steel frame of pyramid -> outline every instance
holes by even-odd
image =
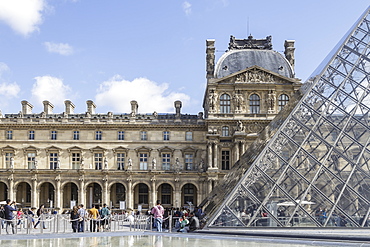
[[[362,227],[367,226],[370,213],[370,41],[370,6],[333,51],[309,80],[302,86],[301,90],[261,134],[259,138],[247,151],[224,179],[201,204],[206,212],[206,227],[254,227],[258,226],[283,227],[287,226],[308,227],[324,227],[341,226]]]

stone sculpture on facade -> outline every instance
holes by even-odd
[[[211,112],[215,112],[217,100],[217,95],[214,91],[210,91],[208,102],[209,106],[209,111]]]
[[[14,169],[14,159],[12,156],[10,159],[10,169]]]
[[[243,121],[238,120],[236,130],[236,132],[245,132],[245,127],[242,122]]]
[[[81,158],[80,169],[84,169],[84,160],[85,159]]]
[[[156,170],[156,160],[157,159],[153,158],[152,163],[152,170]]]
[[[130,158],[128,158],[128,165],[127,169],[128,171],[132,171],[132,159]]]
[[[237,113],[239,113],[243,110],[242,109],[244,103],[244,99],[242,95],[242,93],[241,95],[239,91],[238,93],[235,93],[233,97],[235,105],[235,112]]]
[[[108,162],[106,156],[104,159],[104,169],[108,169]]]
[[[268,113],[274,113],[275,111],[276,94],[275,91],[271,90],[268,94],[267,102],[268,104]]]

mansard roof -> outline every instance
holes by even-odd
[[[222,78],[229,75],[250,67],[255,65],[276,73],[288,78],[294,78],[294,73],[293,69],[290,64],[284,56],[278,52],[272,50],[262,49],[232,49],[223,54],[216,64],[215,74],[215,78]]]

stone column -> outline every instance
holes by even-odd
[[[151,208],[151,207],[156,205],[156,201],[160,198],[157,198],[156,182],[156,179],[154,175],[151,179],[152,185],[151,183],[152,196],[151,194],[152,200],[151,199],[152,205],[149,204],[149,208]]]
[[[235,160],[231,163],[234,163],[238,161],[240,157],[239,145],[239,141],[236,141],[235,146],[234,153],[235,151]]]
[[[110,208],[110,199],[108,193],[108,175],[105,175],[103,178],[103,186],[102,201],[103,205],[105,202]]]
[[[207,163],[208,167],[208,168],[212,168],[212,142],[209,141],[208,144],[208,161],[207,159],[208,165]]]
[[[179,209],[182,205],[181,204],[181,190],[179,182],[180,180],[181,179],[177,178],[175,180],[174,200],[173,205],[175,205],[175,207],[179,207]]]
[[[213,188],[212,187],[212,179],[208,178],[208,193],[212,193],[211,192]]]
[[[11,174],[8,179],[9,181],[9,194],[8,198],[11,200],[15,200],[14,201],[16,200],[16,195],[14,193],[14,179],[13,174]]]
[[[32,177],[32,181],[31,196],[31,206],[37,208],[38,208],[39,204],[38,200],[37,185],[37,176],[36,174]]]
[[[218,146],[216,141],[214,144],[214,157],[213,155],[214,160],[213,164],[213,168],[217,169],[218,167]]]
[[[127,204],[126,202],[127,208],[129,208],[133,209],[134,205],[133,195],[132,186],[132,180],[133,179],[129,178],[126,180],[128,181],[127,198]]]
[[[84,179],[84,175],[81,175],[79,179],[80,181],[80,187],[78,193],[78,204],[82,204],[86,206],[86,191]]]
[[[56,193],[55,202],[55,207],[58,208],[62,209],[61,194],[61,181],[60,181],[61,179],[59,174],[58,174],[55,179],[56,181],[56,191],[55,189]]]

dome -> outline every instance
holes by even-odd
[[[294,78],[294,73],[292,68],[290,64],[283,55],[275,51],[271,50],[249,49],[243,49],[239,50],[230,50],[223,54],[217,63],[215,71],[215,78],[221,78],[250,67],[256,65],[289,78]]]

